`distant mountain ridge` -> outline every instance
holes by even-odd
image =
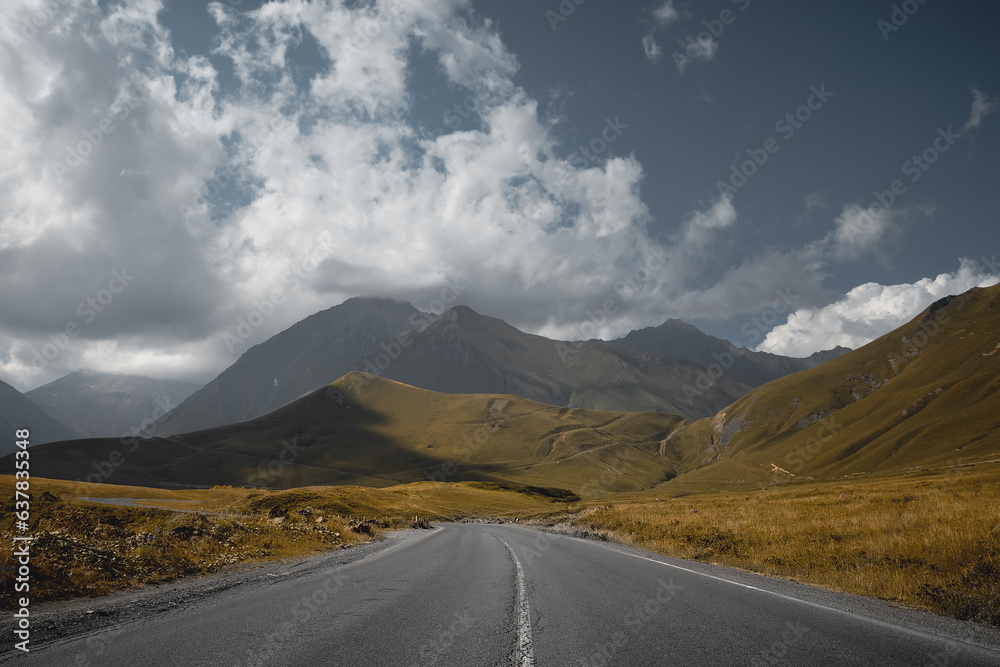
[[[16,451],[15,432],[20,429],[28,429],[30,434],[29,441],[31,446],[57,441],[79,439],[81,434],[63,424],[43,409],[31,401],[15,388],[0,380],[0,456]]]
[[[610,342],[611,346],[692,362],[708,368],[715,364],[723,368],[726,376],[750,387],[756,387],[789,374],[810,368],[850,351],[848,348],[839,346],[830,350],[822,351],[805,358],[795,358],[738,348],[728,341],[705,334],[692,325],[676,319],[669,319],[660,326],[634,330],[624,337]]]
[[[691,421],[666,413],[586,410],[550,406],[509,394],[447,394],[425,390],[366,373],[352,372],[294,402],[250,421],[171,436],[137,441],[124,457],[117,439],[89,439],[43,445],[38,473],[63,479],[91,474],[94,461],[107,461],[109,481],[157,486],[245,484],[283,488],[298,485],[343,483],[383,486],[420,479],[506,481],[567,488],[586,496],[635,491],[673,495],[748,486],[766,487],[799,481],[849,479],[947,470],[959,476],[967,467],[1000,463],[1000,289],[999,285],[936,301],[911,322],[857,350],[761,386],[707,418]],[[503,322],[460,308],[420,325],[402,348],[431,347],[405,363],[402,351],[396,356],[401,372],[429,354],[440,366],[437,382],[451,382],[451,374],[469,366],[490,374],[492,363],[508,354],[528,354],[538,378],[547,378],[558,367],[546,354],[546,338],[522,336]],[[602,357],[629,365],[632,353],[647,363],[673,364],[670,360],[618,350],[606,343],[592,342],[578,345],[564,363],[603,370]],[[484,326],[495,346],[486,355],[478,345]],[[537,377],[522,369],[515,380],[537,388]],[[576,381],[604,382],[577,369]]]
[[[163,380],[133,375],[101,373],[82,369],[28,392],[25,396],[72,429],[86,437],[115,437],[147,431],[161,418],[201,386],[187,382]]]
[[[337,306],[312,315],[248,350],[229,368],[171,412],[155,430],[158,435],[173,435],[251,419],[280,407],[356,369],[427,389],[452,394],[505,392],[555,406],[611,410],[664,411],[695,419],[709,415],[746,393],[751,387],[724,369],[720,375],[712,372],[713,353],[729,354],[742,377],[758,382],[811,366],[811,361],[761,355],[749,358],[728,343],[706,335],[688,325],[666,323],[655,335],[642,334],[610,343],[601,341],[563,342],[525,333],[501,320],[482,315],[465,306],[456,306],[437,316],[418,311],[410,304],[386,299],[352,298]],[[678,352],[671,351],[671,335],[677,339]]]

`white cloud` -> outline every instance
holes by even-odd
[[[706,32],[702,32],[696,37],[688,37],[687,41],[677,40],[681,47],[674,57],[675,63],[682,74],[691,62],[707,62],[713,60],[720,48],[718,41]]]
[[[885,244],[897,239],[901,230],[898,220],[909,214],[903,210],[893,210],[876,203],[866,208],[854,203],[846,206],[834,221],[835,227],[825,240],[830,246],[834,258],[839,261],[852,261],[873,253],[883,262],[887,261],[888,254],[885,249]]]
[[[659,62],[662,57],[662,49],[651,32],[642,37],[642,44],[645,55],[650,62],[655,64]]]
[[[660,26],[664,27],[676,21],[680,16],[673,4],[673,0],[667,0],[653,11],[653,16],[654,18]]]
[[[854,288],[838,301],[821,308],[803,308],[792,313],[785,324],[780,325],[769,332],[758,350],[790,356],[801,357],[840,345],[856,349],[910,321],[933,302],[946,296],[960,294],[974,287],[986,287],[997,283],[1000,278],[989,274],[976,262],[963,260],[957,272],[940,274],[935,278],[925,278],[911,284],[886,285],[867,283]]]
[[[863,256],[891,230],[895,214],[885,212],[856,244],[840,219],[831,234],[802,248],[750,258],[714,285],[704,286],[705,267],[718,265],[739,215],[728,196],[699,205],[660,241],[646,233],[651,216],[640,194],[646,173],[634,156],[620,154],[614,141],[628,129],[628,119],[609,118],[593,127],[588,153],[562,151],[552,119],[540,114],[537,101],[513,82],[519,65],[489,21],[478,20],[463,0],[357,3],[353,5],[295,0],[241,12],[216,2],[208,7],[218,26],[214,56],[231,59],[237,84],[224,90],[210,59],[175,52],[168,32],[158,23],[162,1],[142,0],[103,11],[90,1],[59,7],[49,27],[0,56],[0,189],[0,376],[22,388],[36,386],[82,366],[208,380],[236,359],[222,338],[253,311],[268,311],[236,354],[308,315],[357,295],[387,296],[427,303],[446,280],[462,280],[464,302],[530,331],[567,338],[610,296],[618,307],[596,334],[611,338],[672,316],[724,318],[774,301],[774,289],[802,285],[807,303],[818,302],[825,264]],[[412,53],[437,58],[443,89],[460,89],[477,118],[428,130],[413,123]],[[304,84],[290,76],[293,48],[311,35],[327,62]],[[110,290],[114,270],[135,275],[121,291]],[[34,5],[12,1],[5,8],[15,20]],[[70,323],[79,328],[71,340],[62,340]],[[282,303],[267,305],[277,292]]]
[[[673,296],[670,302],[671,312],[683,314],[679,317],[700,318],[715,320],[726,319],[735,314],[755,312],[770,305],[782,295],[790,295],[794,305],[801,305],[826,301],[830,295],[823,285],[829,267],[835,263],[854,261],[871,256],[886,263],[893,241],[901,235],[900,221],[912,215],[913,211],[886,209],[878,205],[865,208],[853,203],[845,206],[839,216],[833,220],[833,229],[821,238],[787,250],[771,249],[745,259],[738,265],[728,269],[721,278],[708,287],[686,290]],[[704,223],[689,228],[684,248],[694,247],[709,249],[708,255],[697,256],[687,263],[677,262],[693,272],[707,261],[723,261],[721,256],[713,256],[716,246],[705,242],[704,234],[711,229],[722,229],[729,225]],[[719,214],[726,212],[725,201],[721,200],[712,208]],[[705,218],[721,223],[729,219],[727,215]],[[737,341],[743,344],[751,344],[756,341]]]
[[[1000,98],[996,98],[989,100],[983,92],[973,87],[973,99],[969,117],[962,129],[963,132],[979,127],[984,117],[996,110],[1000,103]]]
[[[724,195],[707,210],[694,212],[686,222],[684,232],[684,244],[685,248],[698,247],[703,247],[713,240],[716,230],[730,227],[737,221],[737,213],[730,196]]]
[[[107,15],[88,3],[60,8],[61,28],[41,32],[0,61],[0,107],[6,111],[1,143],[0,194],[10,205],[0,212],[0,374],[22,387],[39,385],[81,365],[166,375],[172,369],[210,368],[213,374],[234,360],[221,336],[279,289],[285,299],[237,352],[320,309],[361,293],[419,300],[447,279],[463,278],[478,309],[535,329],[584,317],[585,306],[601,302],[615,281],[657,247],[645,234],[649,213],[639,194],[644,170],[633,157],[612,157],[613,142],[628,126],[614,118],[594,127],[593,156],[559,156],[549,120],[539,117],[536,103],[511,81],[519,66],[489,22],[470,19],[464,3],[447,0],[345,7],[316,2],[270,3],[255,11],[235,11],[218,2],[208,8],[220,28],[214,54],[231,59],[239,86],[223,93],[208,59],[178,55],[157,18],[162,2],[148,1],[117,6]],[[439,61],[445,80],[470,91],[481,122],[435,135],[411,124],[410,54],[414,39]],[[334,66],[319,71],[304,90],[290,77],[289,53],[309,32]],[[84,319],[78,305],[107,292],[110,272],[122,268],[135,274],[127,287]],[[52,162],[66,162],[67,146],[87,155],[57,175]],[[71,323],[80,328],[65,347],[51,342]],[[250,203],[230,205],[236,189],[248,191]],[[115,128],[87,140],[108,116]],[[324,253],[303,272],[324,237]],[[32,8],[24,4],[10,7],[14,17]],[[54,351],[43,365],[37,353]]]

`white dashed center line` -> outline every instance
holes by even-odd
[[[522,566],[512,548],[501,538],[497,537],[508,551],[515,565],[516,583],[515,616],[517,620],[517,644],[514,657],[514,666],[519,667],[535,667],[535,662],[533,654],[531,626],[524,571]]]

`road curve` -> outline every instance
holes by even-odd
[[[315,570],[300,576],[276,577],[270,585],[223,591],[182,608],[87,635],[57,641],[10,660],[22,665],[193,666],[245,665],[468,666],[726,665],[993,666],[1000,664],[1000,651],[982,644],[967,642],[960,636],[967,625],[951,621],[936,622],[924,613],[888,609],[887,605],[740,572],[507,525],[448,524],[396,543],[360,561]],[[844,605],[867,606],[862,614]]]

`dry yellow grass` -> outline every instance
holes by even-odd
[[[416,516],[422,528],[427,521],[482,516],[535,516],[549,514],[567,505],[528,488],[482,483],[447,484],[427,482],[380,489],[361,487],[313,487],[281,491],[234,488],[176,491],[32,478],[30,534],[35,537],[31,545],[31,599],[35,602],[106,594],[119,589],[210,573],[231,565],[297,557],[369,541],[386,529],[412,527]],[[1,512],[0,537],[9,540],[14,534],[14,478],[0,475]],[[153,499],[162,509],[113,506],[84,501],[79,497]],[[11,549],[0,553],[0,585],[7,587],[15,566]],[[168,511],[196,508],[206,514]],[[14,598],[7,596],[0,604],[10,608]],[[198,500],[198,505],[177,502],[181,500]]]
[[[953,617],[1000,624],[1000,473],[995,465],[989,469],[956,474],[803,485],[772,490],[692,496],[655,501],[632,501],[599,508],[570,521],[581,528],[612,533],[621,542],[672,556],[717,563],[848,592],[887,599]]]
[[[604,505],[573,515],[569,522],[589,531],[612,533],[618,541],[669,555],[722,564],[848,592],[877,597],[960,618],[1000,623],[1000,466],[988,465],[941,474],[791,485],[764,490],[703,494],[654,500],[647,497],[609,497]],[[31,533],[39,537],[32,550],[32,591],[35,601],[107,593],[115,589],[215,571],[227,565],[300,556],[367,540],[383,529],[411,526],[415,515],[436,521],[481,516],[545,517],[580,510],[579,503],[563,503],[525,488],[504,489],[490,483],[418,483],[378,489],[362,487],[313,487],[283,491],[223,488],[197,491],[170,491],[34,479]],[[206,501],[199,508],[242,516],[192,515],[160,510],[104,506],[76,501],[77,496],[159,498],[166,506],[179,499]],[[5,537],[12,534],[12,508],[5,506],[0,531]],[[0,476],[0,493],[11,499],[12,478]],[[363,534],[350,529],[351,521],[370,519]],[[9,566],[9,553],[0,557],[0,567]]]

